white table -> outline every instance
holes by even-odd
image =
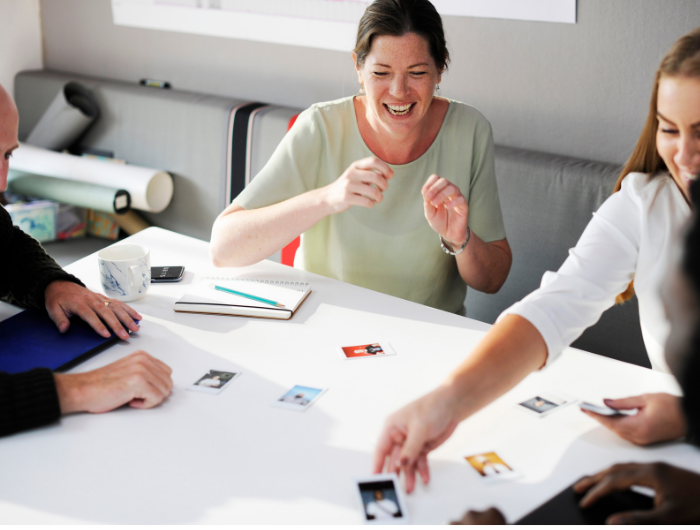
[[[173,367],[174,393],[163,405],[148,411],[125,408],[103,415],[73,414],[48,427],[0,439],[0,523],[362,523],[353,488],[353,478],[369,474],[373,449],[386,415],[433,388],[473,349],[488,325],[267,261],[242,269],[214,269],[209,265],[207,243],[153,227],[128,239],[151,248],[152,265],[186,265],[185,279],[179,284],[154,284],[145,298],[132,304],[144,317],[141,332],[76,368],[82,372],[110,363],[139,348],[147,351]],[[679,391],[670,376],[570,348],[550,369],[532,375],[511,392],[462,424],[451,438],[431,455],[432,482],[408,497],[408,512],[413,523],[440,523],[460,516],[467,509],[497,505],[512,522],[583,475],[617,462],[661,460],[700,471],[700,454],[687,445],[673,444],[643,450],[619,439],[572,406],[545,418],[532,418],[512,405],[545,390],[559,390],[590,401],[654,391]],[[290,322],[174,313],[172,305],[197,277],[211,272],[221,275],[247,275],[310,281],[314,291]],[[461,457],[483,450],[495,450],[523,475],[518,481],[486,486]],[[270,406],[272,402],[296,384],[330,388],[319,400],[303,414]],[[184,389],[211,368],[244,373],[218,396],[191,392]],[[342,360],[334,348],[379,340],[389,341],[399,355],[387,358]],[[67,267],[95,291],[100,289],[94,254]],[[5,304],[0,317],[5,318],[14,311]]]

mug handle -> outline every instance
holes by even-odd
[[[136,287],[136,283],[134,280],[136,276],[140,273],[140,267],[134,265],[134,266],[129,266],[127,275],[129,284],[132,288]]]

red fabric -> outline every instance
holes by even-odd
[[[281,254],[281,263],[285,265],[293,267],[295,255],[297,250],[300,245],[300,237],[298,237],[282,249]],[[290,120],[288,124],[288,132],[292,127],[298,118],[298,114],[293,116]]]

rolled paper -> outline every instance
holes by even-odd
[[[36,146],[59,151],[70,147],[93,122],[99,115],[99,106],[93,94],[84,86],[76,82],[69,82],[61,89],[28,136],[25,142]]]
[[[23,173],[12,170],[8,176],[8,190],[14,193],[73,205],[113,213],[125,213],[129,211],[131,200],[128,191],[80,182]]]
[[[120,228],[129,235],[133,235],[151,226],[148,222],[138,215],[135,211],[132,210],[124,214],[114,216],[115,221]]]
[[[14,151],[10,163],[10,168],[17,171],[54,178],[75,181],[129,191],[132,208],[158,213],[164,210],[171,201],[173,193],[173,181],[170,174],[161,170],[125,164],[118,164],[105,161],[55,152],[23,143],[19,148]]]

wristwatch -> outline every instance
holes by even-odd
[[[467,238],[459,249],[455,251],[453,247],[448,243],[444,240],[442,236],[439,236],[442,250],[447,254],[455,256],[460,254],[464,249],[467,245],[471,237],[471,231],[469,227],[467,227]]]

